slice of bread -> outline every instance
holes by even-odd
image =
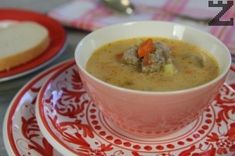
[[[35,58],[41,54],[45,51],[49,44],[49,34],[47,29],[43,26],[37,23],[33,22],[20,22],[16,24],[4,29],[0,31],[0,71],[7,70],[11,69],[11,68],[25,63]]]

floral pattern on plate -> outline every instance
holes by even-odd
[[[186,156],[191,155],[196,156],[211,155],[209,156],[222,155],[232,156],[235,152],[235,92],[233,88],[235,85],[235,68],[232,66],[227,80],[227,84],[224,84],[216,98],[197,120],[173,134],[164,137],[147,139],[143,138],[139,138],[126,133],[106,120],[97,108],[85,90],[79,76],[78,70],[75,64],[71,65],[64,67],[54,74],[42,88],[39,94],[36,109],[36,114],[38,123],[41,130],[51,144],[60,152],[66,155],[97,156],[119,156],[123,155],[142,156],[140,155],[149,156],[157,155],[160,156]]]
[[[12,101],[5,116],[4,125],[4,143],[9,155],[24,156],[46,156],[44,155],[51,156],[60,156],[60,154],[52,147],[41,133],[35,117],[35,104],[38,93],[41,87],[54,72],[63,66],[67,64],[71,63],[71,61],[67,61],[51,68],[42,73],[37,76],[23,87],[18,93]]]

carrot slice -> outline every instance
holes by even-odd
[[[146,40],[142,43],[138,49],[138,56],[139,58],[144,57],[148,54],[154,51],[155,50],[154,45],[152,39],[148,39]]]

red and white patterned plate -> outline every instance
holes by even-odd
[[[190,156],[213,156],[217,155],[230,156],[235,154],[235,92],[233,88],[235,85],[235,66],[231,68],[226,84],[221,88],[220,92],[216,98],[197,120],[181,130],[173,134],[164,137],[148,139],[140,138],[127,134],[110,123],[106,120],[97,108],[85,90],[79,78],[79,74],[75,63],[65,66],[55,73],[41,89],[38,96],[36,107],[36,115],[39,126],[43,134],[53,146],[56,149],[62,154],[71,156],[75,155],[84,156],[143,156]]]
[[[36,58],[26,63],[13,68],[8,71],[1,71],[0,74],[0,82],[7,81],[27,74],[37,70],[43,67],[52,61],[59,56],[63,52],[66,45],[66,35],[64,30],[62,26],[56,21],[50,18],[45,15],[35,12],[31,11],[15,9],[2,9],[4,8],[0,9],[0,29],[3,29],[8,26],[15,23],[25,21],[33,21],[39,23],[44,26],[46,27],[49,32],[50,39],[50,43],[46,51]]]
[[[24,86],[18,93],[12,101],[5,116],[3,131],[4,143],[7,151],[10,156],[46,156],[62,156],[56,152],[52,146],[48,143],[41,133],[38,126],[35,115],[35,104],[36,98],[41,87],[48,79],[52,74],[63,66],[74,61],[66,61],[62,63],[51,68],[40,74],[33,79]]]

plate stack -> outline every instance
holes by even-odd
[[[68,60],[45,71],[34,78],[22,88],[12,101],[5,117],[4,126],[4,142],[9,155],[59,156],[61,155],[78,156],[112,156],[131,155],[136,156],[143,155],[147,156],[160,155],[175,155],[186,156],[195,154],[204,155],[232,155],[234,152],[234,137],[235,133],[234,114],[235,93],[233,89],[235,85],[235,65],[232,66],[226,82],[222,88],[220,93],[207,109],[202,114],[198,119],[186,127],[175,133],[170,135],[158,138],[140,138],[128,134],[113,125],[104,118],[84,88],[79,76],[78,70],[74,60]]]

